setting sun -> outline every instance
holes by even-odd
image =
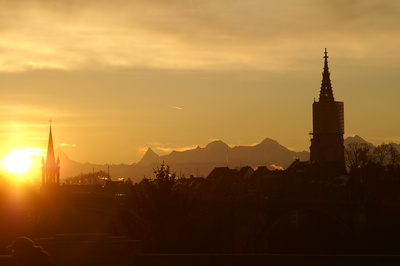
[[[28,152],[27,152],[23,150],[14,150],[3,160],[2,165],[5,172],[7,172],[15,174],[22,174],[26,172],[31,168],[32,164],[32,160]]]

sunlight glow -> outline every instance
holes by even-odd
[[[32,164],[32,160],[28,152],[24,150],[13,150],[9,155],[5,157],[2,163],[3,169],[6,172],[16,174],[22,174],[26,172],[31,168]]]

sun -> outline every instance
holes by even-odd
[[[3,169],[5,172],[10,173],[17,175],[20,175],[25,173],[31,168],[32,164],[32,159],[27,151],[21,150],[14,150],[6,157],[5,157],[2,163]]]

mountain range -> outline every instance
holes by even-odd
[[[120,178],[129,178],[134,182],[139,182],[144,177],[153,178],[153,169],[163,163],[170,166],[172,172],[176,172],[177,176],[202,176],[206,177],[215,167],[227,166],[231,168],[238,168],[244,166],[256,167],[260,165],[266,166],[270,169],[285,169],[296,159],[303,161],[309,160],[309,151],[296,152],[288,149],[272,139],[266,138],[260,143],[253,146],[239,146],[231,147],[219,139],[210,143],[203,148],[199,147],[183,151],[172,151],[170,154],[159,156],[150,147],[138,163],[128,164],[107,164],[103,165],[87,163],[81,163],[71,160],[59,147],[55,152],[59,157],[61,161],[61,172],[62,178],[66,178],[75,176],[81,173],[87,173],[101,170],[109,173],[113,180]],[[344,142],[346,147],[350,142],[367,143],[365,140],[358,136],[346,138]],[[395,144],[396,148],[400,149],[400,144]]]
[[[128,164],[107,164],[103,165],[87,163],[80,163],[72,160],[59,148],[54,152],[59,156],[61,163],[61,172],[62,178],[72,177],[82,173],[87,173],[101,170],[109,173],[113,179],[122,178],[130,178],[134,182],[138,182],[144,177],[153,178],[153,169],[163,163],[167,164],[171,167],[171,171],[176,173],[179,176],[202,176],[206,177],[215,167],[227,166],[231,168],[235,168],[248,165],[254,167],[261,165],[267,166],[271,169],[278,168],[286,168],[297,158],[301,160],[309,160],[309,152],[305,151],[299,152],[292,151],[281,145],[277,141],[267,138],[260,143],[253,146],[239,146],[231,147],[219,139],[210,143],[203,148],[199,147],[183,151],[172,151],[169,155],[157,155],[150,147],[138,163]]]

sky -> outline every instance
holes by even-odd
[[[138,162],[150,146],[159,155],[179,150],[201,147],[218,138],[231,146],[256,144],[268,137],[295,151],[309,150],[310,140],[309,133],[312,129],[312,102],[318,99],[322,76],[324,49],[328,49],[330,71],[335,100],[345,103],[345,136],[358,135],[375,144],[393,142],[400,143],[399,103],[400,53],[400,2],[388,0],[300,0],[296,1],[282,0],[171,0],[167,1],[123,0],[0,0],[0,158],[15,149],[27,150],[39,158],[46,152],[50,118],[55,147],[60,147],[73,161],[117,164]]]

